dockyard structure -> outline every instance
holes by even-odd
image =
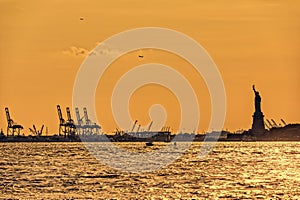
[[[34,128],[29,128],[29,130],[33,135],[34,136],[42,136],[44,127],[44,125],[42,125],[41,129],[38,130],[34,124],[33,127]]]
[[[74,123],[73,118],[72,120],[71,115],[69,107],[66,108],[67,116],[68,119],[66,121],[63,117],[62,112],[60,106],[61,105],[57,105],[57,109],[59,120],[59,135],[63,134],[66,137],[71,137],[75,136],[76,130],[76,125]]]
[[[114,136],[114,140],[117,141],[142,141],[146,140],[153,141],[161,141],[170,142],[171,140],[171,133],[170,128],[171,127],[167,126],[162,127],[160,131],[151,131],[151,126],[152,128],[153,121],[151,121],[147,128],[143,129],[141,129],[141,124],[137,125],[139,120],[135,120],[132,127],[129,131],[120,130],[117,128]]]
[[[7,136],[10,136],[8,135],[14,136],[15,133],[17,133],[17,135],[20,135],[20,132],[23,128],[23,126],[19,124],[18,124],[15,122],[13,120],[10,116],[10,113],[8,108],[6,106],[5,110],[7,119],[8,126],[7,124]]]
[[[146,142],[146,146],[153,146],[153,142],[169,142],[175,138],[175,134],[171,135],[170,127],[166,126],[157,131],[152,131],[151,129],[153,122],[152,120],[147,127],[143,127],[138,122],[138,120],[133,121],[133,126],[126,130],[119,130],[117,127],[115,134],[99,134],[101,127],[89,119],[87,108],[83,108],[83,114],[82,118],[78,108],[75,108],[76,122],[72,119],[71,112],[69,107],[66,108],[67,119],[65,120],[62,113],[61,107],[57,104],[57,110],[59,121],[59,135],[47,135],[48,131],[46,126],[46,135],[43,135],[44,124],[39,130],[34,124],[29,130],[32,135],[26,136],[21,131],[24,127],[17,123],[12,119],[8,108],[6,106],[5,110],[7,121],[7,128],[6,135],[1,128],[0,131],[0,142],[78,142],[82,141],[87,142],[105,142],[109,141],[118,142]],[[242,130],[231,133],[226,131],[218,132],[205,133],[201,134],[189,133],[179,133],[176,137],[176,141],[189,141],[192,139],[195,141],[249,141],[300,141],[300,124],[291,123],[287,123],[282,118],[276,122],[274,119],[265,119],[261,107],[261,98],[259,93],[253,84],[253,90],[255,94],[254,104],[255,108],[251,129],[247,130]]]
[[[100,134],[101,126],[96,123],[92,122],[93,121],[89,119],[88,112],[86,107],[83,108],[84,115],[82,118],[80,115],[79,109],[77,106],[75,109],[75,112],[77,120],[76,128],[78,136],[79,135],[89,135]]]

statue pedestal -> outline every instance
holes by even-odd
[[[252,134],[256,135],[265,133],[264,118],[264,116],[262,112],[255,112],[252,117],[253,117],[252,130]]]

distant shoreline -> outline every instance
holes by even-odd
[[[197,142],[209,141],[230,142],[285,142],[300,141],[300,124],[290,124],[284,127],[273,128],[262,133],[254,133],[249,130],[239,134],[222,131],[219,136],[219,133],[215,132],[204,134],[180,133],[175,135],[168,132],[158,132],[158,134],[148,138],[143,138],[135,137],[128,133],[111,135],[107,134],[81,135],[66,136],[62,135],[44,136],[10,136],[0,135],[0,143],[12,142],[31,142],[29,143],[38,142],[150,142],[188,142],[192,141]],[[172,141],[175,137],[176,135],[176,140]]]

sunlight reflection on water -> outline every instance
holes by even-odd
[[[228,199],[235,198],[279,198],[283,199],[290,198],[298,199],[300,195],[300,142],[290,142],[275,143],[267,142],[263,143],[255,142],[251,143],[243,142],[231,143],[217,143],[212,152],[206,157],[199,159],[198,154],[202,143],[194,143],[188,151],[178,160],[167,167],[151,173],[132,174],[122,172],[109,168],[95,159],[84,147],[82,143],[0,143],[0,197],[7,198],[110,198],[126,199],[130,198],[157,199],[164,197],[169,198],[224,198]],[[165,143],[158,143],[154,146],[145,148],[145,143],[119,143],[118,145],[135,152],[143,152],[163,146]]]

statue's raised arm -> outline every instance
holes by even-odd
[[[255,85],[252,85],[253,90],[256,94],[257,91],[255,89]]]

